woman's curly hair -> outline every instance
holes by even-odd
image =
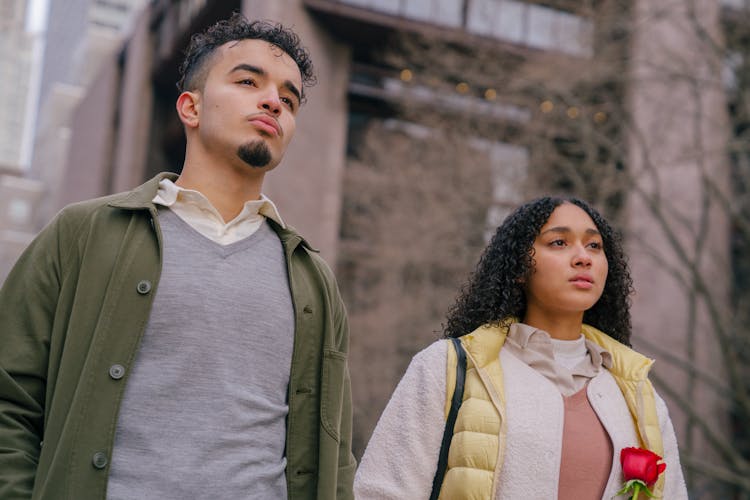
[[[462,289],[454,305],[448,314],[444,332],[445,337],[458,337],[468,333],[485,324],[497,324],[510,315],[522,319],[526,311],[525,283],[534,267],[532,246],[541,229],[556,207],[564,203],[571,203],[583,209],[592,219],[601,235],[608,264],[608,275],[601,298],[584,315],[584,323],[594,326],[625,345],[630,345],[631,326],[630,313],[630,296],[632,292],[632,281],[620,236],[596,210],[584,201],[576,198],[542,197],[529,202],[519,207],[507,217],[498,229],[480,259],[476,269]]]

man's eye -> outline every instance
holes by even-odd
[[[294,100],[290,98],[286,97],[282,97],[280,100],[292,109],[294,109]]]
[[[244,79],[237,82],[243,85],[255,85],[255,84],[254,80],[250,79]]]

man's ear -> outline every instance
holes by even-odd
[[[197,127],[199,123],[200,107],[201,103],[200,98],[200,94],[197,92],[185,91],[180,94],[176,102],[176,109],[179,117],[186,128],[193,128]]]

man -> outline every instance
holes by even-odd
[[[260,193],[264,176],[279,163],[295,131],[295,118],[313,76],[310,58],[293,31],[263,22],[250,23],[238,14],[193,37],[182,67],[177,111],[187,134],[186,158],[180,176],[162,174],[132,191],[73,205],[64,209],[22,255],[0,292],[0,499],[18,499],[321,498],[350,498],[355,462],[351,453],[351,399],[347,365],[348,333],[344,308],[331,272],[301,236],[284,224],[272,202]]]

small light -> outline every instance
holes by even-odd
[[[554,104],[550,101],[548,100],[544,100],[540,105],[540,109],[543,113],[547,113],[551,112],[554,108]]]
[[[572,119],[577,119],[580,113],[577,107],[569,107],[567,111],[567,116]]]
[[[485,91],[484,96],[485,99],[490,101],[494,101],[497,97],[497,93],[495,89],[491,88],[490,88]]]
[[[466,94],[469,90],[469,86],[466,82],[461,82],[456,85],[456,91],[461,94]]]
[[[413,74],[411,70],[407,69],[403,69],[400,73],[400,79],[405,82],[409,82],[413,79]]]
[[[594,113],[594,120],[595,122],[600,124],[605,122],[608,118],[606,113],[601,111]]]

